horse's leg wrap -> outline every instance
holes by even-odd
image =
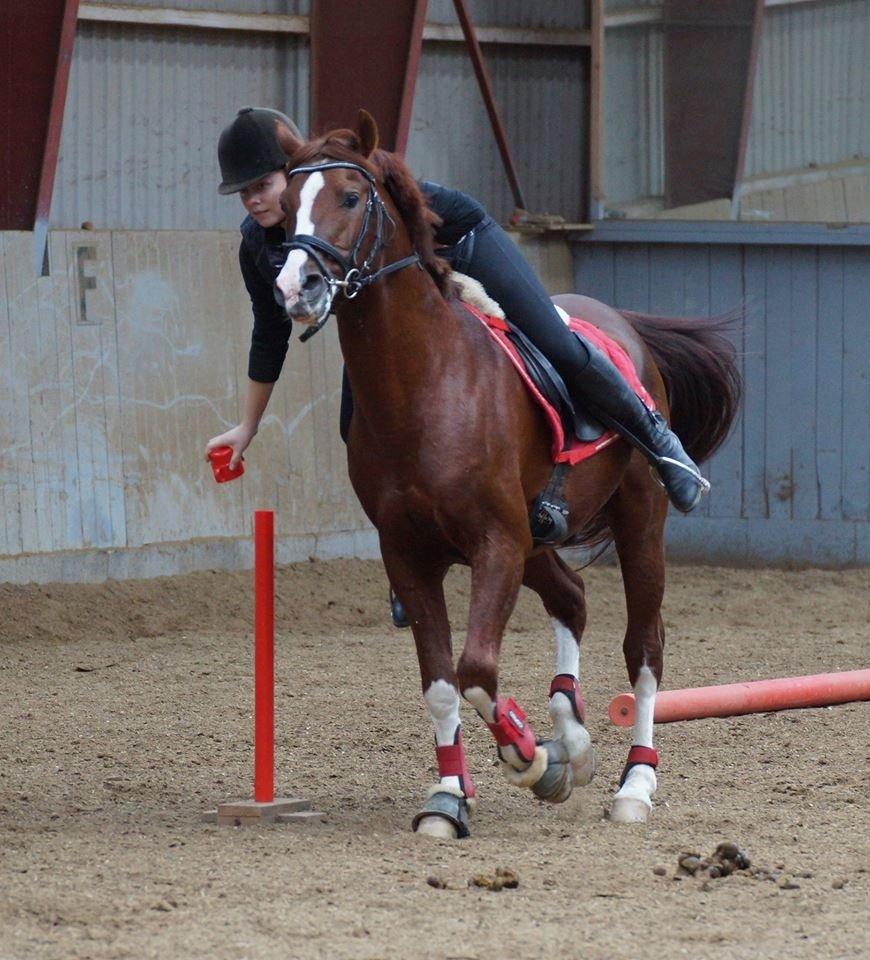
[[[526,716],[513,699],[498,697],[494,713],[494,722],[487,724],[499,747],[499,754],[505,759],[501,748],[512,747],[524,767],[533,761],[536,747],[535,739],[530,727],[526,722]]]
[[[560,673],[554,677],[550,687],[549,711],[552,719],[555,739],[565,745],[573,775],[573,784],[580,786],[588,784],[593,778],[595,771],[595,754],[590,737],[585,727],[585,707],[578,680],[573,673]]]
[[[550,713],[554,720],[555,739],[546,740],[540,746],[547,752],[547,767],[543,775],[531,788],[540,799],[553,803],[561,803],[569,798],[576,782],[582,784],[589,782],[594,768],[594,758],[584,726],[585,708],[579,686],[579,682],[573,674],[566,673],[555,676],[550,687]],[[559,697],[554,705],[553,700]]]
[[[632,768],[639,765],[644,764],[656,769],[658,765],[658,754],[656,749],[637,745],[633,745],[630,749],[627,761],[621,775],[619,783],[620,788],[624,785]]]
[[[580,724],[585,726],[585,705],[580,688],[579,679],[569,674],[559,674],[552,679],[549,694],[550,701],[558,694],[562,694],[568,699],[575,717]]]
[[[454,826],[457,833],[457,838],[462,839],[470,836],[470,816],[473,811],[473,803],[459,792],[437,785],[430,791],[424,806],[415,816],[412,821],[412,829],[416,832],[422,820],[427,817],[438,816]]]
[[[498,697],[494,712],[494,721],[487,724],[498,744],[502,770],[509,782],[519,787],[532,787],[544,774],[547,768],[548,758],[546,750],[537,744],[531,729],[526,720],[526,716],[513,699]]]
[[[474,784],[467,768],[461,731],[457,729],[454,744],[443,746],[436,745],[436,755],[440,780],[450,777],[457,778],[460,789],[465,797],[470,798],[475,796]]]

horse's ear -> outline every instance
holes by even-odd
[[[360,153],[367,158],[377,149],[379,140],[378,128],[375,119],[369,112],[364,109],[360,109],[358,116],[358,120],[357,133],[360,145]]]
[[[293,155],[302,145],[303,141],[296,136],[287,125],[276,119],[275,123],[276,139],[282,151],[289,157]]]

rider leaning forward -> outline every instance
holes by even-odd
[[[708,484],[660,413],[648,410],[607,357],[566,328],[545,290],[515,244],[477,201],[458,191],[425,180],[419,184],[430,207],[442,221],[435,234],[438,253],[458,271],[477,279],[510,319],[545,355],[565,382],[573,401],[638,448],[655,467],[674,506],[685,513],[694,508]],[[242,423],[209,441],[205,453],[222,445],[233,447],[233,467],[254,438],[283,365],[291,332],[291,322],[274,297],[274,281],[283,264],[284,218],[279,199],[286,186],[285,170],[287,159],[275,137],[276,122],[287,126],[296,138],[303,139],[294,123],[280,111],[246,106],[220,136],[218,152],[222,178],[220,194],[238,193],[248,214],[241,223],[240,268],[251,299],[254,319],[248,369],[249,378]],[[352,401],[345,377],[340,426],[345,439],[352,412]]]

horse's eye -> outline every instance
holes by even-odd
[[[358,194],[351,193],[345,196],[342,202],[342,206],[347,208],[352,209],[357,205],[360,199]]]

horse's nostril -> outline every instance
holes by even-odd
[[[309,274],[305,279],[302,286],[303,291],[308,294],[317,292],[323,287],[324,283],[323,277],[319,274]]]

